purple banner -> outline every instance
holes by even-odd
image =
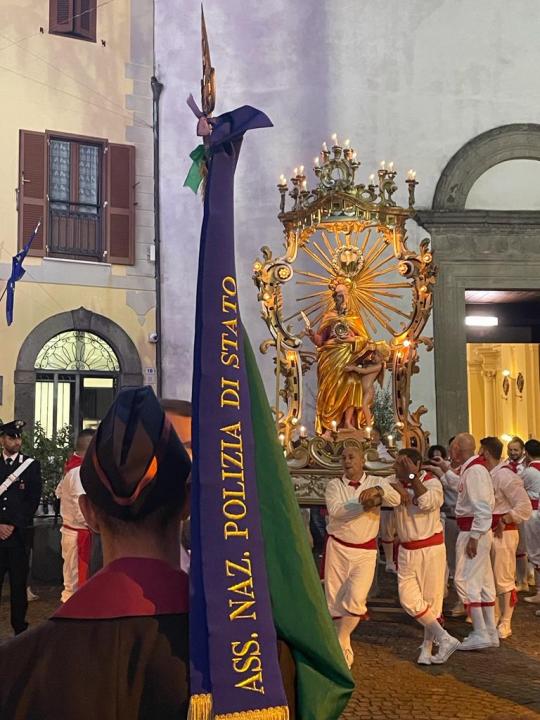
[[[193,445],[194,453],[192,503],[192,596],[190,608],[191,695],[211,695],[215,715],[287,706],[277,658],[277,643],[268,588],[257,495],[250,399],[245,367],[234,253],[234,175],[244,133],[249,129],[272,126],[270,120],[256,109],[246,106],[216,118],[207,153],[209,157],[199,262],[193,391]]]

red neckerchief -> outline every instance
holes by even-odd
[[[480,465],[486,467],[485,459],[480,456],[476,456],[471,459],[465,462],[459,469],[459,473],[460,477],[466,470],[476,465]]]
[[[359,487],[365,478],[366,476],[365,472],[361,480],[359,481],[348,481],[348,485],[356,489]]]
[[[184,613],[188,612],[189,583],[187,574],[160,560],[145,558],[130,557],[119,559],[110,563],[90,579],[65,603],[54,613],[53,618],[87,619],[108,619],[128,617],[143,617]]]
[[[75,453],[66,461],[64,468],[64,475],[68,473],[71,470],[82,465],[83,458]]]
[[[531,467],[539,471],[540,471],[540,460],[538,461],[531,461],[528,466],[529,467]]]

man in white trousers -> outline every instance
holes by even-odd
[[[496,589],[499,604],[500,616],[498,627],[499,639],[506,639],[512,635],[511,621],[517,598],[515,583],[516,567],[516,552],[519,541],[518,526],[530,517],[532,510],[531,503],[524,487],[523,481],[506,463],[503,457],[503,443],[496,437],[485,437],[480,444],[480,454],[484,459],[492,478],[495,497],[495,504],[492,521],[493,540],[491,550],[491,556]]]
[[[350,638],[351,634],[367,611],[367,597],[374,578],[377,556],[377,537],[380,521],[380,507],[383,501],[388,505],[397,506],[401,500],[400,495],[385,478],[369,476],[364,472],[364,451],[357,445],[345,447],[342,454],[343,476],[329,481],[326,488],[326,502],[329,518],[327,529],[328,534],[323,571],[325,591],[329,611],[334,621],[339,641],[350,668],[354,659]]]
[[[62,517],[61,540],[61,547],[63,562],[63,579],[64,585],[61,595],[61,602],[65,603],[88,578],[88,568],[90,559],[91,533],[79,506],[79,497],[85,493],[80,479],[80,467],[95,431],[87,428],[78,435],[74,456],[66,464],[66,471],[56,490],[56,494],[60,501],[60,510]]]
[[[476,443],[473,436],[467,433],[460,433],[454,440],[450,448],[451,456],[459,467],[460,480],[456,508],[456,519],[460,531],[456,546],[456,564],[455,585],[460,598],[469,612],[472,622],[473,630],[460,646],[459,650],[475,650],[499,646],[499,639],[495,619],[495,604],[496,594],[490,554],[492,541],[492,517],[495,501],[492,478],[483,461],[475,452]]]
[[[446,566],[446,555],[440,511],[444,498],[441,482],[433,475],[422,470],[422,456],[416,449],[401,449],[395,463],[396,477],[390,482],[395,483],[402,499],[400,505],[394,509],[399,546],[398,557],[398,590],[401,604],[408,614],[415,618],[424,627],[424,639],[417,663],[425,665],[443,664],[460,645],[459,641],[447,633],[439,622],[443,604]],[[437,655],[432,655],[433,642],[439,646]]]
[[[535,570],[536,586],[536,594],[524,599],[528,602],[540,606],[540,511],[539,507],[540,497],[540,441],[532,439],[525,443],[525,450],[528,464],[522,474],[525,489],[528,494],[532,507],[532,512],[531,516],[524,525],[524,534],[528,557]],[[540,611],[537,611],[536,615],[540,615]]]

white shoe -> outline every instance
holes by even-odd
[[[473,630],[462,642],[459,646],[458,649],[462,651],[478,650],[486,648],[492,647],[492,639],[487,631],[475,631]],[[498,636],[497,641],[498,643]]]
[[[385,571],[389,573],[396,574],[397,574],[397,569],[395,563],[391,562],[393,563],[387,563],[385,567]]]
[[[351,669],[354,661],[354,654],[352,650],[353,649],[346,649],[344,650],[343,651],[344,655],[348,668]]]
[[[467,614],[464,606],[462,602],[458,600],[454,606],[448,611],[448,615],[452,617],[461,617]]]
[[[525,601],[529,603],[536,604],[540,604],[540,592],[539,592],[534,595],[527,597],[524,598]]]
[[[498,637],[503,640],[511,637],[512,633],[510,622],[501,621],[497,628]]]
[[[36,594],[34,594],[30,588],[31,587],[27,587],[27,601],[30,602],[37,600],[39,600],[39,596]]]
[[[499,647],[500,645],[500,637],[498,631],[496,628],[492,630],[487,630],[487,633],[490,639],[491,647]]]
[[[424,665],[431,665],[432,657],[432,647],[431,643],[424,643],[420,646],[421,648],[421,652],[417,660],[417,664]]]
[[[461,644],[458,639],[448,634],[439,643],[438,653],[434,656],[431,659],[432,664],[444,664],[453,653],[453,652],[460,648]]]
[[[519,592],[528,592],[529,590],[529,584],[526,582],[523,582],[516,584],[516,591]]]

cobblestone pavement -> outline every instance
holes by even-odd
[[[371,620],[360,625],[354,636],[355,663],[353,667],[356,689],[342,720],[380,719],[463,720],[532,720],[540,717],[540,618],[535,617],[533,607],[521,601],[516,608],[512,637],[502,642],[500,648],[474,652],[455,652],[444,666],[420,666],[416,664],[422,633],[419,624],[399,612],[370,612]],[[381,581],[381,594],[390,606],[395,606],[397,598],[395,579],[378,570]],[[448,618],[446,628],[461,640],[471,629],[464,619]],[[374,598],[373,604],[379,606],[387,604]],[[452,593],[448,599],[451,606],[456,599]]]
[[[512,638],[503,642],[501,648],[469,653],[455,653],[445,665],[422,667],[415,664],[422,633],[419,625],[395,609],[396,603],[395,579],[380,571],[380,597],[372,602],[379,607],[387,607],[386,611],[371,611],[371,620],[361,625],[355,634],[354,647],[356,657],[353,670],[357,688],[343,716],[343,720],[517,720],[537,720],[540,716],[540,618],[535,617],[534,608],[521,601],[517,607]],[[41,598],[30,604],[28,616],[31,625],[49,617],[58,605],[59,587],[35,587]],[[0,640],[11,636],[8,606],[5,597],[0,610]],[[450,632],[461,639],[468,633],[470,627],[462,620],[450,619],[446,623]]]

